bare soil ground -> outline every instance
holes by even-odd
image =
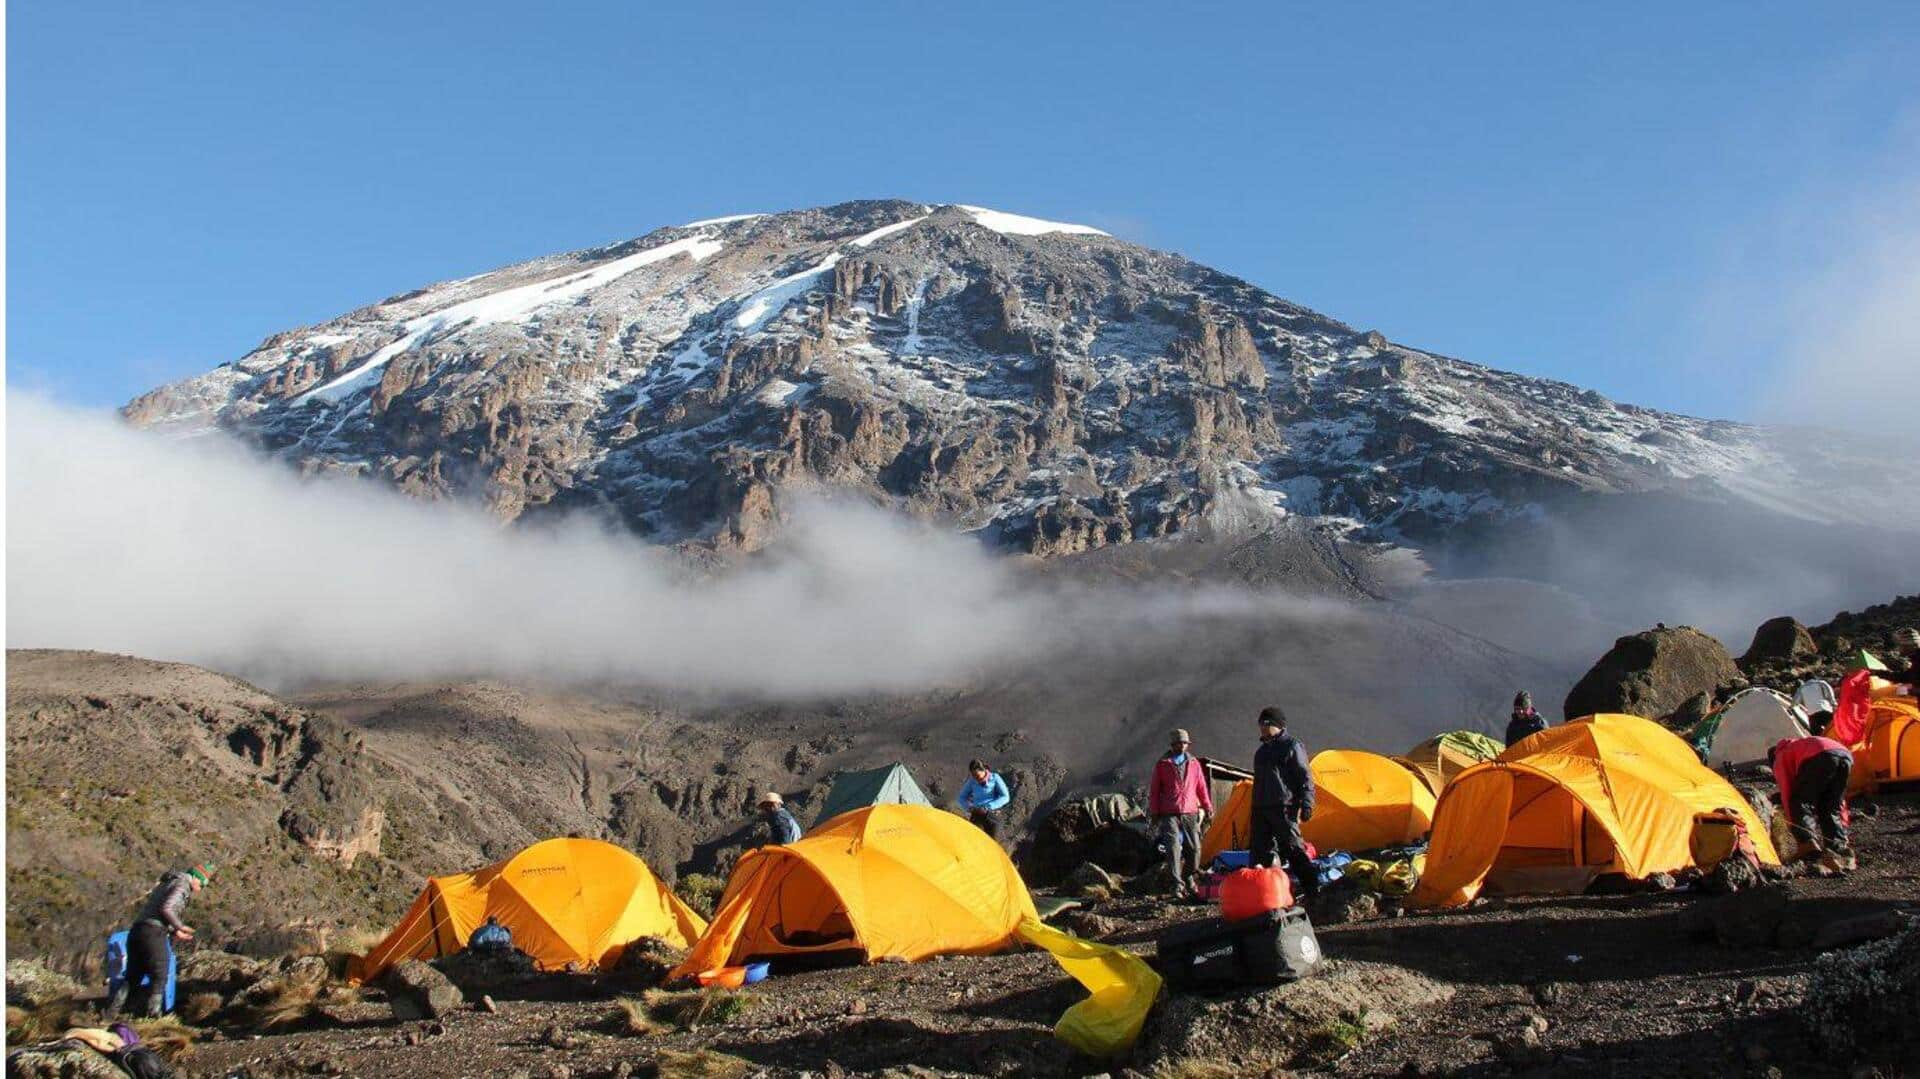
[[[201,1074],[251,1077],[341,1074],[374,1076],[861,1075],[1073,1076],[1134,1073],[1153,1076],[1260,1075],[1275,1071],[1355,1075],[1845,1075],[1848,1063],[1820,1058],[1795,1017],[1816,954],[1811,948],[1731,947],[1691,937],[1680,926],[1683,911],[1713,898],[1677,893],[1490,900],[1459,912],[1410,915],[1320,929],[1329,962],[1319,977],[1291,986],[1201,997],[1164,996],[1131,1059],[1106,1063],[1079,1057],[1051,1037],[1051,1025],[1081,994],[1045,954],[1031,953],[795,973],[753,987],[748,1007],[728,1021],[685,1031],[639,1036],[616,1033],[614,993],[588,978],[555,978],[514,999],[500,999],[497,1015],[468,1009],[439,1021],[393,1022],[376,996],[341,1012],[342,1026],[199,1045],[187,1064]],[[1920,909],[1920,795],[1903,794],[1864,803],[1858,829],[1862,868],[1847,878],[1792,878],[1790,918],[1810,925],[1891,908]],[[1164,928],[1208,915],[1207,908],[1125,898],[1098,908],[1118,926],[1108,939],[1149,954]]]

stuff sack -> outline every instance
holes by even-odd
[[[1306,912],[1298,907],[1268,912],[1248,920],[1233,922],[1215,919],[1176,928],[1163,935],[1158,946],[1158,964],[1170,988],[1190,990],[1225,989],[1247,985],[1271,985],[1297,980],[1313,974],[1323,958]]]
[[[1277,867],[1238,869],[1227,875],[1220,887],[1221,914],[1227,921],[1238,922],[1293,906],[1291,883],[1285,871]]]

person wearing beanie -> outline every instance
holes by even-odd
[[[1164,849],[1174,897],[1183,899],[1191,894],[1200,870],[1201,837],[1206,815],[1212,812],[1213,804],[1205,766],[1188,751],[1191,744],[1189,731],[1175,728],[1170,734],[1168,751],[1156,762],[1149,787],[1148,811],[1158,838]]]
[[[186,906],[210,881],[211,867],[201,864],[186,870],[171,870],[165,873],[148,896],[128,932],[126,981],[128,986],[127,1011],[137,1018],[158,1017],[164,1011],[166,977],[172,941],[193,941],[196,931],[182,919]]]
[[[1510,747],[1527,737],[1547,729],[1548,723],[1534,708],[1529,692],[1523,690],[1516,694],[1505,734],[1505,746]]]
[[[802,831],[797,821],[784,805],[784,800],[779,793],[770,791],[763,794],[758,804],[759,815],[768,837],[766,845],[790,845],[802,838]]]
[[[1249,856],[1256,867],[1269,867],[1278,860],[1298,878],[1304,899],[1313,899],[1318,893],[1318,871],[1307,854],[1300,828],[1314,813],[1315,788],[1306,751],[1299,741],[1287,732],[1285,714],[1277,705],[1264,708],[1258,718],[1261,743],[1254,756]]]

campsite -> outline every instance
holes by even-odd
[[[1442,731],[1396,752],[1323,748],[1309,759],[1319,803],[1303,834],[1327,857],[1320,895],[1295,902],[1311,922],[1320,960],[1300,979],[1190,983],[1203,966],[1170,966],[1170,942],[1214,931],[1233,896],[1172,900],[1135,792],[1091,790],[1031,811],[1019,842],[996,843],[899,762],[834,771],[794,802],[810,825],[797,843],[741,847],[710,886],[683,870],[663,876],[618,842],[562,837],[532,843],[488,864],[428,877],[393,920],[352,948],[183,952],[177,1006],[196,1033],[178,1063],[187,1074],[266,1076],[319,1074],[1212,1076],[1247,1067],[1363,1075],[1527,1072],[1610,1075],[1687,1060],[1686,1074],[1837,1074],[1835,1060],[1896,1061],[1911,1043],[1862,1035],[1885,1025],[1871,977],[1846,962],[1878,963],[1898,984],[1920,975],[1911,955],[1920,896],[1920,771],[1912,754],[1914,707],[1832,650],[1800,656],[1777,696],[1756,686],[1728,689],[1693,722],[1613,713],[1556,723],[1512,746],[1473,730]],[[1808,719],[1787,682],[1825,676],[1840,684],[1833,703],[1853,724],[1862,768],[1853,783],[1855,872],[1780,863],[1794,841],[1773,809],[1770,778],[1741,747],[1797,736]],[[1247,844],[1252,784],[1240,764],[1210,764],[1216,806],[1201,858],[1228,864]],[[469,947],[490,919],[512,931],[507,952]],[[1719,834],[1749,839],[1752,862],[1739,862]],[[1893,626],[1920,602],[1905,600],[1877,615]],[[1844,992],[1859,1015],[1821,1003]]]

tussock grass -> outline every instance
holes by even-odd
[[[608,1022],[608,1028],[613,1033],[625,1036],[646,1037],[664,1033],[670,1028],[655,1018],[644,1001],[630,997],[620,997],[615,1000],[615,1009]]]
[[[1175,1061],[1162,1061],[1156,1064],[1150,1075],[1150,1079],[1240,1079],[1246,1070],[1227,1061],[1210,1058],[1183,1058]]]
[[[56,1000],[31,1008],[8,1005],[6,1009],[6,1043],[9,1048],[58,1039],[72,1024],[77,1006],[70,1000]]]
[[[678,1079],[741,1079],[750,1073],[752,1065],[744,1059],[710,1050],[699,1050],[690,1052],[663,1050],[657,1057],[653,1066],[653,1075]]]
[[[189,1024],[203,1025],[222,1009],[224,1001],[220,994],[213,992],[200,992],[184,998],[176,1009],[176,1014]]]
[[[648,990],[640,999],[647,1014],[653,1021],[670,1025],[681,1030],[691,1030],[703,1025],[724,1025],[749,1010],[758,1000],[757,996],[744,991],[710,988],[690,991]]]
[[[180,1020],[177,1016],[170,1015],[154,1019],[136,1020],[131,1024],[140,1037],[152,1050],[171,1061],[189,1054],[200,1032]]]

